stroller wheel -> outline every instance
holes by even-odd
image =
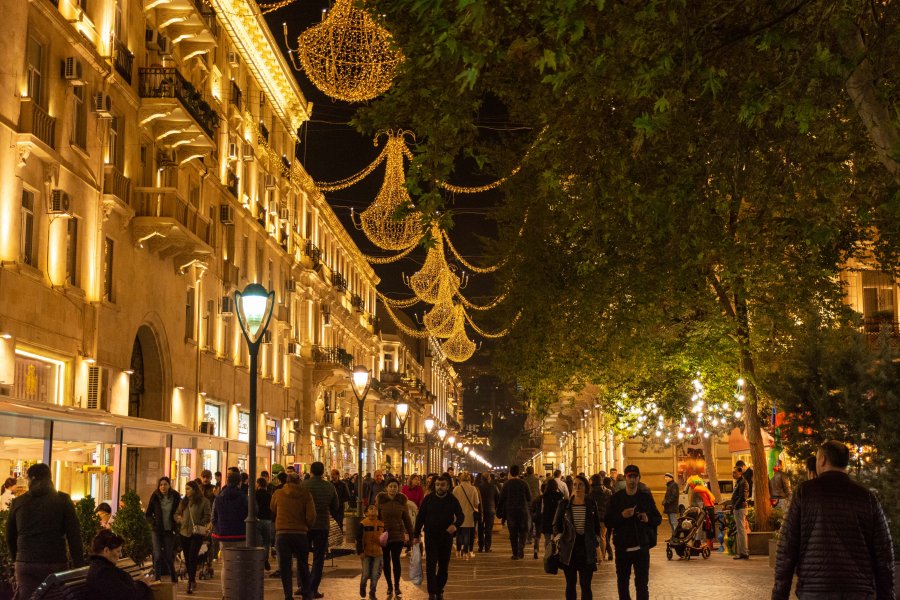
[[[671,547],[667,545],[666,552],[667,559],[671,561],[673,558],[673,552]]]
[[[703,559],[709,559],[711,552],[710,554],[710,550],[708,547],[704,547],[701,552]]]

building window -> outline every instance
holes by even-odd
[[[114,117],[110,122],[109,136],[107,141],[106,164],[115,166],[120,173],[123,169],[122,159],[124,154],[121,147],[123,140],[122,134],[124,126],[122,117]]]
[[[263,280],[264,272],[263,270],[264,266],[264,248],[262,242],[257,242],[256,247],[256,257],[255,266],[256,282],[261,284]]]
[[[26,57],[26,72],[27,96],[33,99],[38,105],[43,106],[43,63],[45,50],[43,45],[32,37],[29,37],[28,41]]]
[[[238,414],[238,440],[240,441],[249,442],[250,420],[249,412],[239,411]]]
[[[69,218],[67,224],[66,255],[66,282],[73,286],[78,286],[78,275],[77,271],[78,263],[77,259],[78,255],[78,218]]]
[[[62,404],[63,399],[65,375],[65,366],[63,362],[16,349],[15,354],[15,368],[13,392],[13,397],[18,399],[43,402],[53,404]]]
[[[226,436],[225,425],[225,421],[223,418],[223,413],[224,409],[222,405],[206,401],[204,404],[204,421],[213,423],[214,431],[214,435],[221,436]]]
[[[104,242],[104,256],[103,299],[109,302],[114,302],[113,290],[114,241],[107,237]]]
[[[194,287],[189,287],[186,294],[185,315],[185,339],[191,340],[195,339],[194,337],[195,291]]]
[[[23,190],[22,197],[21,230],[20,229],[21,240],[20,249],[21,257],[21,261],[25,264],[36,266],[35,222],[34,201],[34,193],[28,190]]]
[[[232,347],[233,332],[232,317],[226,316],[223,320],[223,330],[222,351],[222,355],[228,360],[233,360]]]
[[[216,304],[215,300],[208,300],[206,304],[206,316],[205,314],[206,325],[205,348],[211,350],[214,346],[215,323],[216,309]]]
[[[888,273],[872,270],[864,270],[862,274],[862,288],[863,314],[867,329],[873,331],[879,331],[881,325],[893,323],[897,320],[897,314],[895,306],[895,288],[892,276]]]
[[[73,90],[74,105],[73,120],[72,143],[82,149],[86,149],[87,129],[87,107],[85,103],[85,86],[75,86]]]

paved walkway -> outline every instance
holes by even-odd
[[[714,552],[710,559],[666,560],[664,542],[652,551],[650,595],[653,600],[696,600],[700,598],[722,600],[761,600],[770,597],[774,573],[768,563],[768,557],[754,557],[748,561],[733,561],[730,556]],[[472,560],[451,559],[450,578],[445,594],[446,600],[561,600],[564,596],[565,580],[562,572],[556,576],[543,574],[542,560],[534,560],[531,556],[521,561],[511,561],[507,535],[501,533],[495,540],[493,553],[479,554]],[[320,590],[325,594],[325,600],[354,600],[358,599],[359,561],[354,556],[334,560],[334,567],[326,563],[325,576]],[[604,562],[595,574],[592,587],[596,599],[613,599],[617,597],[614,564]],[[416,587],[407,579],[408,559],[403,559],[403,600],[428,600],[425,586]],[[201,581],[194,597],[205,599],[222,598],[218,579],[214,582]],[[266,576],[266,600],[283,600],[280,580]],[[383,576],[378,585],[378,599],[386,598],[385,582]],[[180,582],[177,598],[188,598],[184,593],[185,583]]]

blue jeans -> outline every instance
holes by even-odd
[[[313,558],[310,577],[310,594],[313,595],[318,592],[323,575],[324,564],[325,556],[328,550],[328,530],[309,529],[308,535],[310,548],[313,553]]]
[[[274,535],[274,526],[271,520],[258,519],[257,524],[258,540],[261,546],[266,549],[265,560],[266,564],[268,564]]]
[[[174,532],[162,532],[152,531],[153,562],[155,579],[160,580],[163,575],[169,575],[172,581],[177,583],[178,580],[174,565],[174,561],[176,537]]]
[[[677,529],[678,517],[679,519],[679,515],[676,511],[676,513],[667,513],[667,517],[672,531],[672,537],[674,537]]]
[[[313,594],[310,590],[309,581],[309,568],[307,560],[309,549],[307,535],[298,533],[277,533],[275,541],[279,568],[285,599],[293,599],[292,578],[292,561],[296,556],[298,568],[298,585],[303,591],[304,599],[312,598]]]
[[[377,583],[381,576],[383,556],[363,556],[361,560],[362,564],[362,571],[360,583],[360,598],[366,597],[366,583],[369,582],[369,596],[374,598],[376,594]]]

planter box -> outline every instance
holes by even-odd
[[[769,553],[769,540],[773,538],[775,532],[750,532],[748,535],[748,548],[750,556],[767,556]]]

